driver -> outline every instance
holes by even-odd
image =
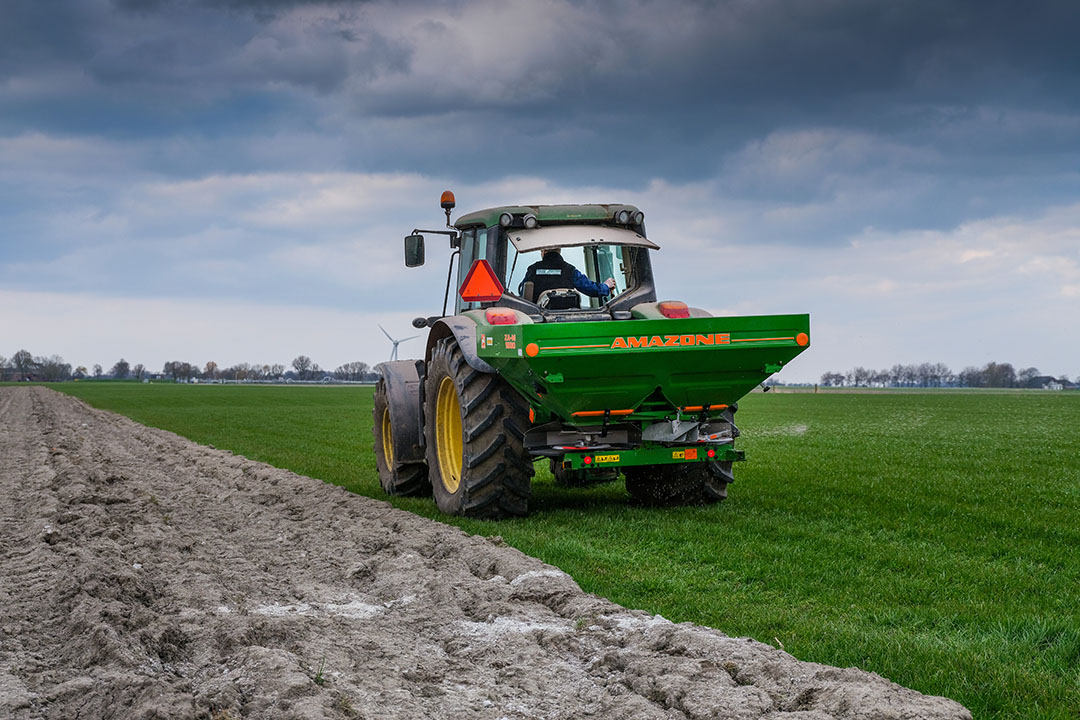
[[[562,258],[560,248],[544,249],[542,259],[529,267],[518,289],[518,295],[523,294],[524,283],[533,282],[533,298],[539,298],[544,291],[555,289],[574,288],[592,297],[607,297],[616,286],[615,278],[609,278],[601,283],[594,282],[568,262]]]

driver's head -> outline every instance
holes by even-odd
[[[561,255],[561,248],[550,248],[543,251],[543,256],[547,256],[548,254],[552,254]]]

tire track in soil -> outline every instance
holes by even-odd
[[[392,508],[387,504],[144,426],[42,387],[0,389],[0,717],[25,718],[639,718],[767,718],[771,720],[970,718],[968,711],[952,701],[918,694],[863,671],[805,663],[767,645],[686,623],[677,625],[585,593],[563,572],[501,544]]]

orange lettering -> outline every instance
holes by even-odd
[[[649,342],[648,347],[659,347],[663,346],[663,342],[659,336],[652,336]]]
[[[629,347],[633,348],[648,347],[648,341],[647,337],[639,337],[641,338],[630,337],[628,339]]]
[[[675,335],[665,335],[664,347],[672,347],[678,345],[679,336]]]
[[[720,334],[715,334],[715,339],[717,344],[730,344],[730,335],[725,333],[726,334]]]
[[[697,344],[708,345],[712,345],[714,341],[714,336],[711,334],[704,335],[699,333],[696,337]]]
[[[695,345],[695,335],[682,335],[680,338],[680,345],[685,346],[691,346]]]
[[[615,339],[611,346],[612,349],[617,348],[629,348],[625,339],[620,337]]]

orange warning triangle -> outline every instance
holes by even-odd
[[[459,291],[461,298],[468,302],[486,302],[499,300],[504,292],[504,287],[492,268],[486,260],[478,259],[472,264]]]

